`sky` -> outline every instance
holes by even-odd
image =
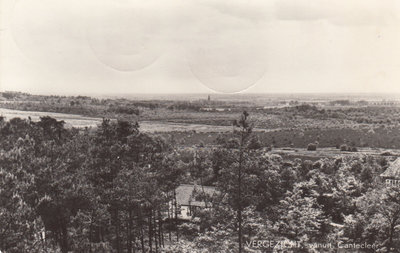
[[[13,0],[0,0],[0,90],[22,91],[37,94],[128,94],[151,93],[317,93],[373,93],[377,92],[400,93],[400,2],[395,0],[233,0]]]

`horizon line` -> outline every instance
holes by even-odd
[[[160,96],[165,95],[206,95],[229,96],[252,95],[328,95],[332,94],[339,95],[389,95],[391,96],[400,95],[400,92],[379,91],[373,92],[369,91],[365,92],[351,91],[352,92],[338,91],[329,91],[321,92],[317,91],[313,92],[311,91],[281,92],[238,92],[232,93],[214,92],[174,92],[169,93],[167,92],[156,92],[152,93],[146,92],[139,92],[135,93],[131,92],[127,93],[113,92],[108,93],[90,92],[83,92],[79,93],[69,92],[37,92],[17,90],[0,90],[0,93],[10,92],[15,93],[25,93],[30,95],[47,96],[113,96],[132,96],[136,95],[141,96],[156,95]]]

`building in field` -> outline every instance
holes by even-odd
[[[207,197],[211,197],[217,193],[215,187],[207,186],[203,186],[188,184],[182,184],[177,187],[175,191],[175,199],[169,203],[169,211],[170,215],[169,218],[173,218],[176,216],[177,219],[185,221],[190,221],[192,218],[195,211],[200,209],[209,208],[211,207],[211,203],[205,200],[204,195]]]
[[[387,186],[400,186],[400,158],[396,158],[398,159],[393,162],[392,162],[390,166],[386,169],[387,170],[380,175],[380,176]]]

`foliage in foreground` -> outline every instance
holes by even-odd
[[[399,233],[400,221],[400,193],[398,188],[385,188],[379,181],[379,175],[388,164],[385,160],[359,154],[314,162],[297,160],[289,162],[276,155],[270,155],[261,150],[243,121],[236,124],[243,130],[236,132],[238,139],[222,140],[219,147],[210,149],[202,146],[185,153],[176,151],[162,139],[141,133],[138,125],[123,121],[113,122],[106,120],[94,132],[89,130],[65,129],[62,122],[45,116],[39,122],[17,119],[0,122],[0,250],[7,252],[239,252],[238,236],[242,238],[243,252],[261,252],[251,243],[259,240],[280,241],[293,241],[302,246],[291,252],[321,252],[308,246],[314,243],[369,243],[377,245],[375,251],[393,252],[400,247]],[[174,219],[175,214],[169,212],[169,203],[174,200],[174,188],[182,182],[216,187],[217,191],[212,197],[199,191],[197,198],[206,202],[211,208],[197,210],[192,221],[188,223],[181,223]]]

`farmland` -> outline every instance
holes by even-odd
[[[232,129],[232,121],[244,110],[249,112],[257,136],[264,147],[282,148],[280,147],[306,148],[309,143],[317,143],[319,148],[338,147],[343,144],[360,148],[377,148],[400,149],[400,109],[397,98],[392,95],[379,96],[363,95],[345,96],[307,95],[275,95],[237,95],[215,95],[209,101],[205,95],[176,96],[98,97],[76,96],[45,96],[14,92],[0,93],[0,114],[7,118],[19,117],[37,120],[42,116],[47,115],[66,121],[66,127],[95,127],[105,118],[138,121],[142,131],[160,135],[182,146],[189,146],[201,144],[212,145],[218,136],[230,136]]]

